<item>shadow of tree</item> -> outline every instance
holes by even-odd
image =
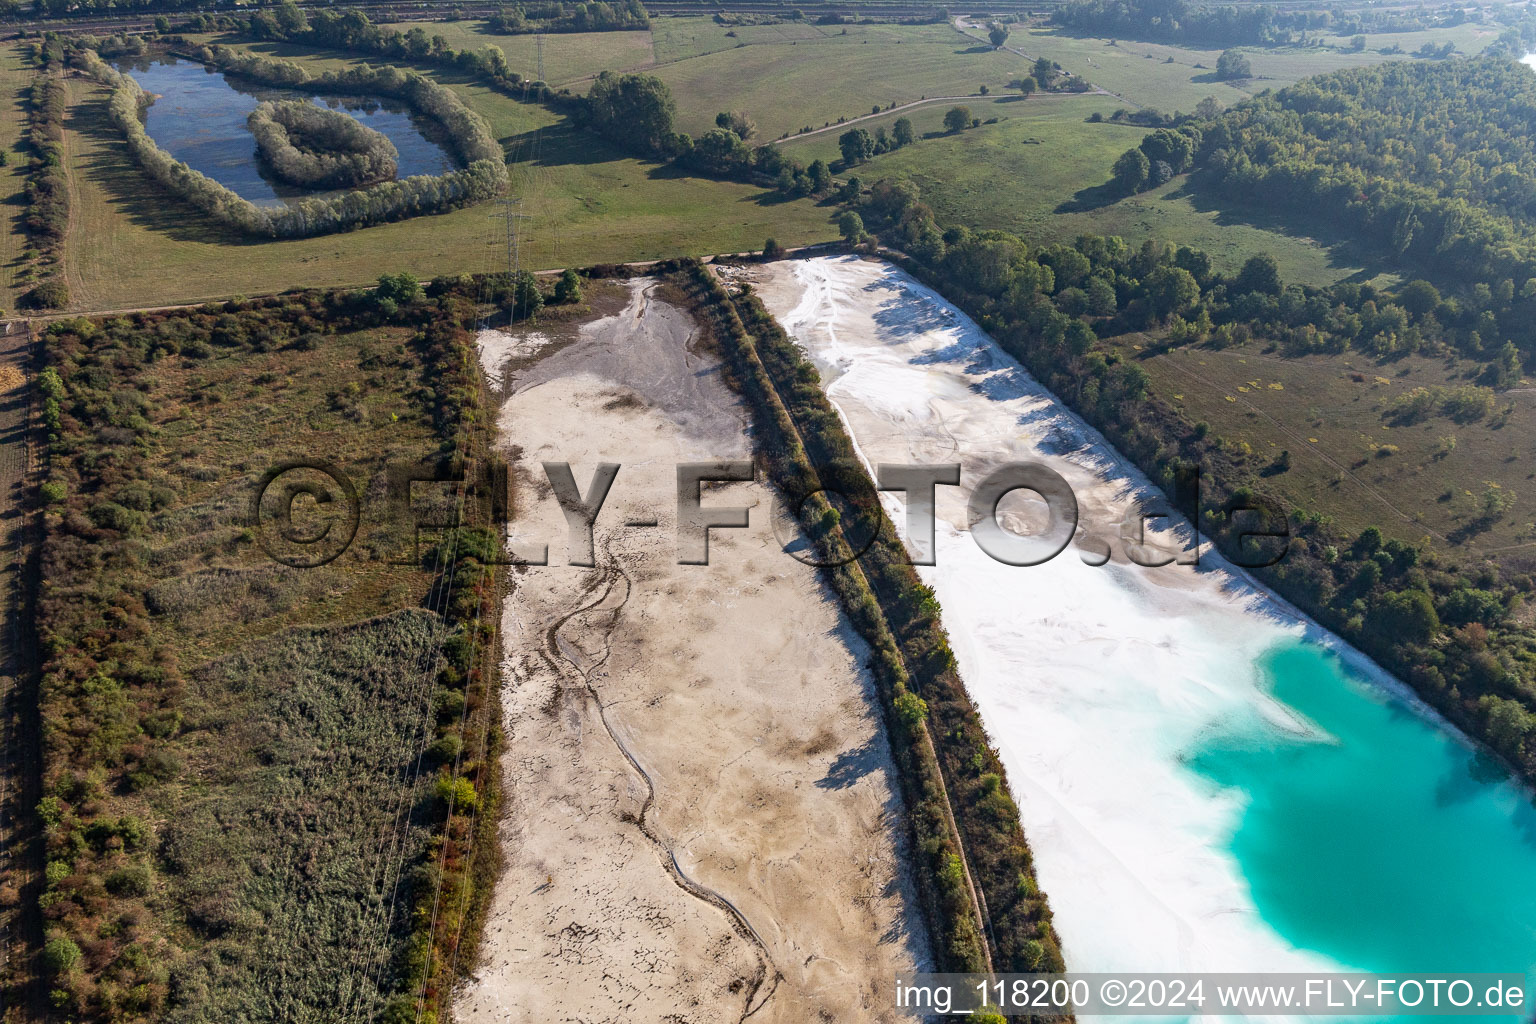
[[[1267,207],[1256,203],[1246,203],[1219,196],[1205,187],[1197,175],[1192,175],[1180,187],[1166,195],[1164,199],[1188,201],[1196,211],[1215,214],[1215,223],[1222,227],[1240,225],[1284,235],[1311,239],[1327,251],[1329,265],[1335,267],[1360,267],[1347,280],[1364,281],[1386,273],[1399,273],[1405,280],[1426,274],[1422,268],[1401,258],[1388,259],[1357,235],[1345,234],[1337,221],[1319,212],[1312,214],[1288,208]]]
[[[1055,213],[1087,212],[1109,206],[1127,197],[1124,191],[1113,182],[1109,181],[1098,185],[1089,186],[1079,190],[1072,198],[1057,205],[1054,210]]]
[[[876,770],[880,765],[881,753],[874,741],[869,741],[862,745],[843,752],[833,761],[824,777],[816,781],[815,785],[820,788],[836,790],[849,788],[865,776]]]

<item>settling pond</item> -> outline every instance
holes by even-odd
[[[372,96],[318,95],[297,90],[262,87],[229,77],[195,62],[166,58],[119,64],[154,100],[145,113],[145,129],[161,149],[255,204],[272,205],[320,194],[291,188],[267,177],[257,155],[254,139],[246,124],[247,116],[264,100],[304,99],[345,112],[389,138],[399,151],[397,178],[443,174],[459,167],[447,148],[430,137],[438,127],[395,100]]]
[[[962,489],[939,488],[936,564],[918,571],[937,593],[962,674],[1009,772],[1070,967],[1079,971],[1256,971],[1527,972],[1536,966],[1536,818],[1531,797],[1372,664],[1209,554],[1202,570],[1089,564],[1069,551],[1042,565],[1020,569],[991,560],[972,542]],[[763,300],[820,369],[826,390],[868,463],[964,463],[970,481],[1007,460],[1041,460],[1068,478],[1084,510],[1084,530],[1101,530],[1106,510],[1150,492],[1150,483],[945,299],[889,265],[844,257],[767,264],[750,272]],[[906,522],[900,498],[882,494],[896,524]]]

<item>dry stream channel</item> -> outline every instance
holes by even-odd
[[[746,410],[724,383],[715,357],[698,350],[696,326],[647,279],[593,289],[595,305],[614,311],[579,325],[481,334],[481,363],[501,398],[498,437],[515,475],[513,542],[549,545],[549,565],[517,569],[503,615],[506,806],[501,834],[507,865],[495,893],[480,967],[455,1003],[462,1022],[572,1019],[595,1022],[882,1021],[890,976],[924,962],[927,944],[903,870],[901,806],[861,646],[813,569],[786,556],[768,521],[771,496],[760,484],[705,485],[704,505],[750,507],[749,529],[712,531],[708,566],[677,564],[676,464],[750,457]],[[596,524],[591,568],[569,564],[566,523],[540,463],[567,462],[585,495],[598,462],[621,464]]]

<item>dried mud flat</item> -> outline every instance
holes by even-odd
[[[862,650],[815,571],[785,554],[770,525],[770,491],[758,484],[708,485],[705,506],[751,506],[750,529],[711,531],[709,566],[676,564],[676,463],[749,457],[746,411],[724,383],[714,356],[695,350],[696,329],[686,315],[658,297],[655,282],[633,281],[624,310],[572,329],[557,344],[509,345],[506,336],[486,340],[516,359],[485,369],[507,389],[497,429],[512,457],[517,508],[513,539],[549,544],[550,565],[519,570],[503,614],[506,802],[501,830],[506,866],[495,892],[478,969],[455,999],[454,1017],[465,1024],[494,1021],[670,1022],[895,1020],[888,1003],[892,975],[928,963],[928,946],[904,866],[902,809]],[[622,464],[595,528],[595,569],[568,565],[566,525],[539,465],[542,461],[567,461],[585,494],[598,461]]]

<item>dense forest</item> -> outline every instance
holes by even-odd
[[[1384,538],[1376,527],[1345,537],[1321,509],[1284,509],[1264,494],[1265,473],[1277,470],[1271,461],[1188,421],[1150,388],[1143,369],[1098,350],[1097,339],[1149,328],[1162,330],[1166,345],[1229,344],[1259,337],[1291,347],[1330,337],[1331,324],[1381,340],[1411,334],[1427,340],[1444,305],[1427,282],[1412,282],[1392,293],[1350,283],[1323,290],[1285,286],[1271,257],[1255,256],[1235,275],[1218,274],[1204,253],[1148,242],[1134,249],[1118,238],[1082,237],[1073,245],[1033,247],[1007,232],[940,229],[912,182],[883,180],[852,201],[859,221],[908,254],[907,267],[965,309],[1044,384],[1103,431],[1116,446],[1168,490],[1197,466],[1208,498],[1199,525],[1235,561],[1415,687],[1426,700],[1509,760],[1528,780],[1536,776],[1536,641],[1512,618],[1536,582],[1521,570],[1502,571],[1491,562],[1460,563],[1451,556]],[[1393,414],[1410,419],[1433,411],[1470,420],[1497,415],[1495,393],[1484,385],[1410,392]],[[1285,557],[1279,563],[1242,529],[1252,509],[1293,534]],[[1492,486],[1482,498],[1482,515],[1492,521],[1508,513],[1508,496]],[[1490,365],[1490,372],[1507,365],[1512,346]]]
[[[263,163],[282,181],[305,188],[326,189],[358,187],[395,177],[399,154],[390,139],[343,112],[324,108],[303,100],[260,103],[247,119]]]
[[[642,30],[650,27],[649,16],[640,0],[623,0],[617,4],[598,1],[590,3],[550,2],[513,5],[501,8],[488,20],[488,27],[495,32],[513,34],[532,32],[576,32]]]
[[[1536,75],[1505,57],[1439,62],[1397,62],[1323,75],[1244,103],[1214,119],[1156,131],[1116,163],[1115,180],[1128,192],[1192,168],[1217,194],[1243,204],[1275,208],[1308,222],[1320,217],[1434,283],[1387,307],[1353,301],[1352,292],[1336,290],[1328,303],[1360,318],[1329,323],[1315,316],[1286,318],[1292,328],[1313,327],[1307,344],[1361,346],[1377,352],[1448,345],[1495,366],[1495,377],[1519,371],[1509,346],[1527,366],[1536,358],[1536,141],[1529,127],[1536,122]]]
[[[1321,27],[1326,21],[1326,11],[1281,13],[1266,5],[1205,7],[1180,0],[1074,0],[1056,11],[1051,18],[1056,24],[1079,32],[1110,36],[1214,45],[1250,44],[1256,45],[1290,42],[1298,30]]]

